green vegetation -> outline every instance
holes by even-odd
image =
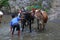
[[[30,4],[34,7],[30,8],[32,7],[30,6],[26,9],[31,10],[32,8],[36,8],[34,6],[36,5],[40,6],[36,9],[43,9],[42,4],[42,2],[43,0],[40,0],[36,2],[31,1]],[[51,7],[52,9],[52,4],[54,0],[44,0],[46,1],[47,1],[48,5],[48,8],[45,8],[44,10],[48,13],[50,9]]]
[[[27,10],[32,10],[32,8],[39,9],[43,8],[42,7],[42,6],[37,5],[33,5],[31,6],[27,6]]]
[[[42,5],[41,5],[43,0],[40,0],[36,2],[37,1],[34,2],[31,0],[30,5],[31,6],[27,6],[27,10],[32,10],[32,8],[38,9],[42,9]],[[8,10],[11,10],[11,8],[8,1],[10,0],[0,0],[0,8],[5,7],[7,11]],[[44,10],[46,11],[47,13],[49,9],[48,8]],[[49,6],[51,6],[50,0],[49,2]],[[18,4],[19,8],[21,8],[20,4],[19,6]]]
[[[40,1],[35,2],[37,1],[33,2],[32,1],[30,6],[27,6],[27,10],[32,10],[32,8],[38,9],[42,9],[42,5],[41,5],[43,0],[38,0]],[[51,2],[49,0],[48,3],[49,8],[43,9],[47,12],[48,12],[51,6]]]
[[[32,8],[38,9],[42,9],[42,6],[37,6],[33,5],[31,6],[27,6],[27,10],[32,10]],[[45,10],[47,13],[49,9],[45,9]]]
[[[0,3],[0,7],[1,9],[4,5],[4,7],[8,7],[9,3],[8,4],[8,0],[1,0]]]

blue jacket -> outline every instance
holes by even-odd
[[[17,17],[13,18],[10,22],[10,26],[17,24],[19,24],[20,18],[18,15]]]

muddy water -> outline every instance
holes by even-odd
[[[36,27],[36,22],[35,20],[34,24],[32,24],[32,33],[29,33],[29,28],[27,27],[23,30],[25,31],[20,33],[20,37],[17,36],[17,32],[16,30],[13,37],[12,38],[9,28],[10,27],[9,22],[11,19],[10,15],[6,15],[3,17],[2,24],[0,24],[0,40],[60,40],[60,21],[57,20],[60,20],[60,17],[55,20],[49,21],[48,22],[46,25],[46,30],[43,32],[38,32],[36,29],[37,25]],[[8,20],[8,21],[7,22],[7,20]]]

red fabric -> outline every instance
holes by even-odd
[[[35,8],[32,8],[32,11],[35,12]]]
[[[35,8],[32,8],[33,11],[35,11]]]

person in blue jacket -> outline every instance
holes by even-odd
[[[19,21],[24,18],[20,18],[20,16],[17,16],[17,17],[14,15],[12,15],[12,21],[11,19],[10,24],[11,28],[10,28],[13,36],[14,33],[15,27],[18,32],[18,37],[20,34],[20,30]]]

